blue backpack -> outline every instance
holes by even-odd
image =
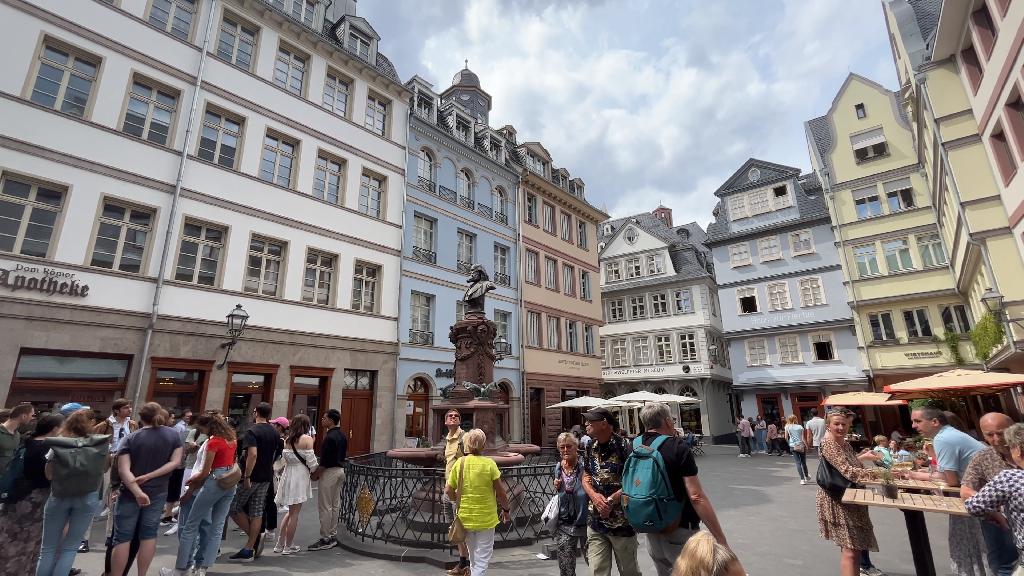
[[[623,506],[626,518],[635,530],[642,533],[659,533],[675,525],[681,516],[683,509],[683,502],[677,500],[670,481],[665,463],[657,448],[670,437],[660,434],[649,447],[642,444],[642,437],[637,437],[633,443],[633,451],[625,463],[622,478]]]

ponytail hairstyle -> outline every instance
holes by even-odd
[[[708,531],[700,531],[688,540],[674,564],[672,576],[727,576],[735,565],[739,565],[739,560],[730,549],[718,543]]]
[[[298,414],[292,418],[289,424],[288,433],[286,441],[288,445],[292,448],[294,454],[305,467],[309,470],[309,466],[306,459],[297,451],[296,444],[299,439],[310,431],[311,427],[310,420],[306,415]]]
[[[221,438],[230,443],[236,440],[236,434],[226,421],[221,418],[211,415],[203,414],[196,419],[196,427],[205,431],[208,437],[216,436]]]

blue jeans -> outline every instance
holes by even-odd
[[[987,558],[990,570],[994,571],[996,576],[1011,576],[1018,565],[1018,553],[1011,532],[994,523],[983,519],[981,523],[982,531],[987,549]]]
[[[763,452],[767,452],[766,441],[766,430],[755,430],[756,439],[757,445],[757,450]]]
[[[800,476],[801,480],[808,480],[810,479],[806,461],[806,453],[792,450],[792,455],[795,461],[798,472]]]
[[[51,495],[44,505],[42,540],[36,574],[40,576],[66,576],[70,571],[76,558],[78,546],[92,523],[92,519],[99,502],[96,491],[86,495],[74,497],[56,497]],[[64,536],[64,526],[68,524],[68,531]]]
[[[207,478],[198,493],[187,502],[187,510],[183,506],[179,511],[179,547],[175,567],[181,570],[187,569],[193,556],[193,550],[197,549],[194,564],[201,567],[210,568],[217,557],[225,520],[227,516],[236,490],[236,485],[225,491],[217,485],[217,476],[222,475],[228,471],[229,467],[215,468],[211,476]],[[184,520],[180,517],[185,514]]]

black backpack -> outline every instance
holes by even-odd
[[[26,448],[23,443],[14,453],[5,470],[0,478],[0,503],[7,504],[17,502],[24,498],[28,493],[27,482],[24,476],[24,465]]]

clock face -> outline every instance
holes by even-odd
[[[627,243],[631,244],[631,245],[635,243],[638,237],[637,231],[631,227],[626,230],[624,237]]]
[[[761,175],[759,168],[751,168],[747,175],[749,180],[752,182],[758,181]]]

